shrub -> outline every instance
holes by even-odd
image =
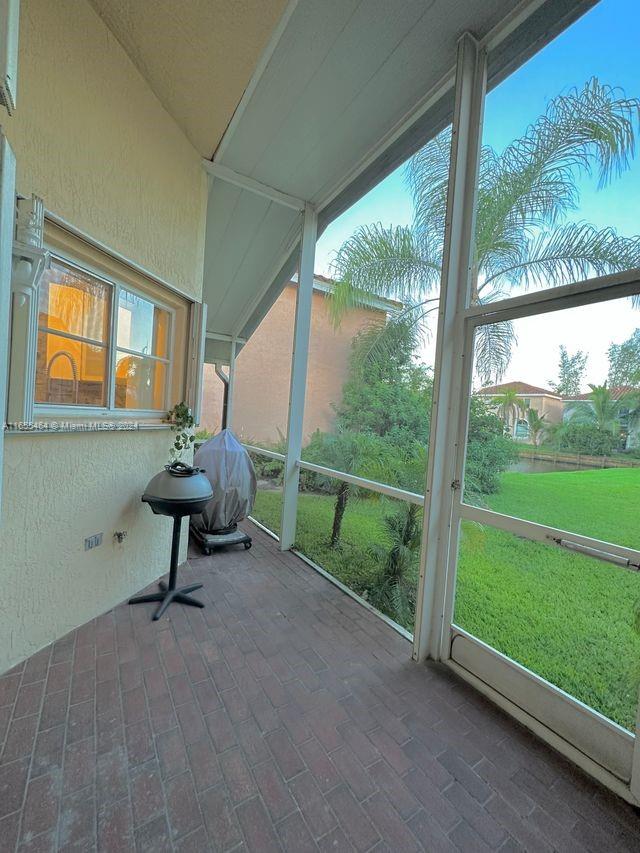
[[[284,464],[281,460],[276,460],[250,452],[250,456],[252,460],[257,478],[260,480],[269,480],[278,484],[282,484],[283,476]]]
[[[554,445],[558,450],[597,456],[610,455],[619,445],[619,438],[610,431],[600,429],[596,425],[568,422],[559,428],[554,437]]]
[[[280,485],[283,479],[284,463],[279,460],[269,458],[249,451],[250,456],[252,460],[257,478],[271,481]],[[247,438],[243,443],[250,445],[263,447],[265,449],[282,454],[286,454],[286,438],[279,432],[279,440],[271,443],[265,442],[257,442]]]
[[[495,493],[499,488],[500,474],[518,459],[517,447],[510,437],[504,435],[504,428],[502,420],[488,409],[487,405],[481,400],[471,397],[466,464],[466,495],[476,495],[476,500],[479,495]]]

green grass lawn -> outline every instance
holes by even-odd
[[[634,548],[640,548],[640,469],[620,468],[544,473],[519,473],[507,472],[502,475],[500,492],[487,498],[487,502],[491,509],[530,520]]]
[[[390,512],[389,504],[383,501],[350,499],[344,516],[340,549],[329,548],[329,539],[332,526],[334,501],[332,496],[307,493],[300,493],[296,545],[305,554],[356,592],[361,593],[374,578],[375,570],[369,551],[372,546],[385,543],[386,538],[382,519],[384,514]],[[257,495],[253,516],[275,533],[279,533],[282,498],[280,492],[260,490]]]
[[[634,605],[640,598],[640,574],[485,527],[464,523],[460,555],[455,620],[462,627],[627,728],[634,727],[640,668],[640,637],[633,629]],[[640,470],[628,469],[597,470],[530,474],[505,472],[500,492],[487,498],[491,509],[636,548],[640,546]],[[342,550],[332,551],[327,545],[333,512],[333,497],[303,493],[300,497],[297,543],[302,551],[359,593],[373,580],[375,565],[368,549],[384,543],[383,515],[391,510],[385,502],[363,500],[351,502],[345,515]],[[278,492],[259,492],[254,515],[274,531],[279,524],[281,496]]]

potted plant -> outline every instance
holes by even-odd
[[[192,431],[195,422],[190,409],[184,402],[180,402],[167,412],[167,419],[171,425],[171,430],[176,433],[174,441],[170,451],[170,455],[172,463],[180,461],[185,451],[193,446],[194,438]]]

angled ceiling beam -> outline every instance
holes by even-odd
[[[216,150],[213,159],[216,162],[220,160],[229,146],[232,142],[232,138],[253,96],[263,74],[275,52],[291,18],[295,10],[299,0],[289,0],[256,65],[251,78]]]
[[[274,202],[298,211],[304,211],[306,202],[237,172],[219,163],[204,159],[203,164],[205,169],[210,175],[266,198]]]
[[[246,339],[240,337],[234,336],[227,334],[207,331],[205,335],[206,339],[228,342],[235,342],[243,344],[246,343]]]

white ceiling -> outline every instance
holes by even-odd
[[[263,57],[261,72],[254,79],[216,153],[215,161],[237,172],[323,208],[359,172],[368,155],[395,131],[442,79],[451,80],[458,37],[467,30],[481,40],[519,5],[512,0],[298,0],[269,56]],[[205,256],[204,298],[208,304],[208,329],[212,332],[247,338],[267,311],[292,269],[301,214],[214,177],[210,186]],[[544,8],[545,17],[524,26],[525,39],[509,35],[519,55],[560,26],[591,0],[541,0],[527,5]],[[438,130],[449,117],[452,98],[448,82],[441,102],[430,107],[434,115],[424,134]],[[428,135],[411,139],[407,133],[393,144],[406,155],[428,140]],[[380,176],[396,165],[387,151],[376,167]],[[506,67],[513,58],[504,49],[500,67]]]
[[[286,6],[287,0],[181,0],[88,0],[109,27],[161,102],[203,156],[212,156],[254,72],[258,61]]]

